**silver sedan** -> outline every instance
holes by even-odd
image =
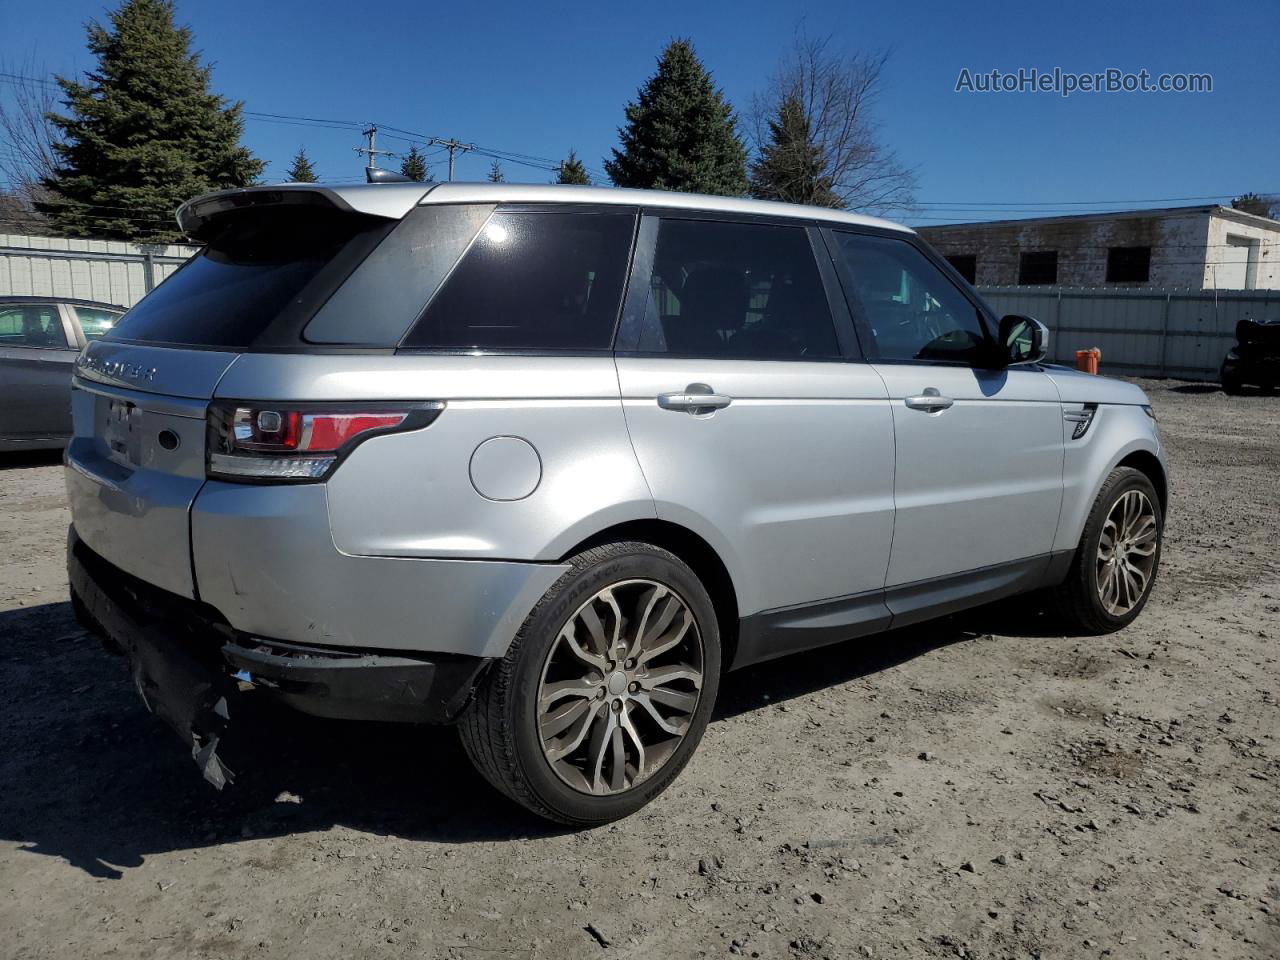
[[[85,345],[109,332],[126,308],[92,301],[36,297],[0,296],[0,451],[64,447],[72,433],[70,387],[73,363]]]

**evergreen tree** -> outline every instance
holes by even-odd
[[[191,49],[191,30],[174,25],[172,0],[125,0],[109,17],[109,28],[92,21],[88,27],[88,46],[98,62],[84,84],[58,76],[68,113],[49,116],[64,140],[55,145],[56,169],[43,183],[52,195],[39,206],[62,234],[162,243],[182,239],[173,221],[174,211],[185,200],[211,190],[249,185],[261,174],[264,165],[239,143],[243,130],[242,103],[232,104],[209,89],[211,71]]]
[[[570,149],[566,159],[561,162],[556,183],[564,184],[591,185],[591,180],[582,162],[578,159],[574,150]]]
[[[1273,197],[1265,197],[1253,192],[1249,192],[1233,199],[1231,206],[1235,209],[1258,216],[1269,217],[1275,217],[1280,211],[1280,203]]]
[[[501,165],[499,161],[494,159],[491,164],[487,179],[491,182],[504,182],[505,180]]]
[[[672,40],[659,59],[657,71],[638,92],[636,100],[626,106],[626,125],[619,130],[622,150],[613,149],[613,159],[604,163],[612,182],[621,187],[638,187],[726,195],[741,195],[747,193],[746,152],[738,133],[735,115],[687,40]]]
[[[312,164],[303,147],[300,147],[293,160],[290,168],[286,173],[287,182],[312,183],[318,179]]]
[[[414,181],[427,183],[430,178],[425,156],[418,149],[416,145],[411,145],[410,151],[403,157],[400,170],[401,174]]]
[[[792,95],[782,101],[777,115],[768,121],[768,140],[761,149],[759,158],[751,165],[751,195],[756,198],[839,208],[844,206],[843,200],[834,192],[832,177],[824,171],[826,166],[820,146],[814,142],[810,124],[800,100]]]

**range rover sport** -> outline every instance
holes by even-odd
[[[908,228],[838,211],[728,198],[582,187],[450,183],[264,187],[210,194],[183,205],[177,219],[204,249],[82,353],[75,371],[66,476],[73,517],[67,562],[78,617],[125,655],[147,705],[179,732],[206,778],[219,787],[232,776],[217,751],[243,696],[268,694],[313,715],[457,724],[468,755],[493,785],[538,814],[575,825],[627,816],[660,793],[688,762],[710,717],[723,671],[883,631],[1018,593],[1044,589],[1064,632],[1101,633],[1123,628],[1143,610],[1157,572],[1167,496],[1166,470],[1151,409],[1138,387],[1045,364],[1046,329],[1029,317],[1000,317]]]

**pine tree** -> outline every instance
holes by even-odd
[[[825,166],[821,148],[814,142],[810,124],[800,100],[792,95],[782,101],[777,116],[768,121],[769,136],[751,170],[751,195],[756,198],[839,208],[844,206],[842,199],[834,192],[832,179],[824,170]]]
[[[312,164],[303,147],[300,147],[292,162],[290,169],[286,173],[287,182],[312,183],[318,179]]]
[[[499,161],[495,159],[491,164],[487,179],[491,182],[504,182],[505,180],[502,168]]]
[[[65,141],[55,145],[57,168],[43,183],[52,195],[40,206],[62,234],[162,243],[182,239],[173,220],[175,209],[185,200],[211,190],[249,185],[261,174],[264,164],[239,143],[243,132],[242,103],[231,103],[209,90],[211,71],[191,49],[191,29],[174,25],[172,0],[125,0],[109,17],[109,28],[92,21],[88,27],[88,47],[98,63],[83,83],[57,76],[69,112],[50,116]]]
[[[746,152],[738,133],[735,115],[687,40],[672,40],[659,59],[657,70],[639,91],[635,102],[626,105],[626,125],[619,130],[622,150],[613,149],[613,159],[604,163],[612,182],[621,187],[638,187],[726,195],[741,195],[747,193]]]
[[[591,185],[591,180],[582,162],[578,159],[574,150],[570,149],[566,159],[561,162],[558,172],[557,183],[564,184]]]
[[[429,172],[425,157],[418,149],[416,145],[411,145],[410,151],[402,159],[400,173],[411,180],[419,182],[429,182]]]
[[[1232,200],[1231,205],[1233,209],[1263,217],[1276,217],[1280,212],[1280,202],[1274,197],[1265,197],[1253,192],[1248,192]]]

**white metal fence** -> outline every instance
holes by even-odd
[[[1280,320],[1280,291],[1243,291],[1168,289],[1111,289],[1021,286],[979,288],[998,314],[1026,314],[1040,320],[1051,330],[1050,353],[1054,361],[1073,365],[1075,350],[1097,347],[1102,351],[1101,372],[1216,381],[1223,357],[1232,344],[1237,321],[1246,317]]]
[[[43,296],[94,300],[130,307],[192,255],[197,248],[183,246],[137,245],[124,242],[0,234],[0,295]]]

